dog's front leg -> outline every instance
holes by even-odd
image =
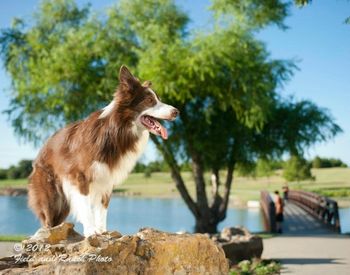
[[[87,237],[96,233],[95,226],[94,216],[92,210],[91,200],[89,195],[84,195],[77,193],[73,195],[74,199],[71,200],[72,204],[71,206],[73,211],[72,211],[75,215],[76,216],[78,221],[82,223],[84,232],[84,236]]]
[[[97,200],[94,206],[93,213],[94,211],[95,230],[96,232],[101,234],[107,230],[107,211],[110,199],[110,194],[104,194],[101,198],[100,200]]]

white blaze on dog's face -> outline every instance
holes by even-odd
[[[151,97],[153,98],[153,104],[144,110],[139,116],[139,120],[144,127],[149,131],[154,134],[159,135],[164,139],[168,139],[168,134],[166,128],[160,124],[157,120],[158,119],[171,121],[175,120],[179,113],[177,109],[170,105],[161,102],[159,98],[156,94],[150,87],[150,82],[147,82],[147,97]],[[148,101],[152,101],[149,98]]]
[[[120,102],[129,102],[127,108],[135,113],[136,125],[140,127],[145,128],[152,133],[160,136],[164,139],[168,139],[168,133],[164,126],[162,126],[158,120],[166,120],[171,121],[175,120],[179,113],[179,111],[173,106],[161,102],[158,96],[151,88],[152,82],[147,81],[141,84],[137,78],[133,76],[129,70],[124,66],[122,66],[120,72],[119,77],[121,85],[121,92],[118,93]]]

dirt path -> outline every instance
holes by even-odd
[[[3,257],[9,256],[14,254],[14,244],[16,244],[16,242],[0,242],[0,258]],[[19,241],[18,243],[20,243]]]
[[[325,274],[328,275],[346,275],[350,274],[350,237],[339,235],[321,235],[317,236],[282,236],[264,240],[264,247],[263,258],[275,259],[280,260],[283,266],[282,274],[319,275]]]

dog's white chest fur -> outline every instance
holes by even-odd
[[[107,164],[95,161],[91,167],[93,175],[93,180],[90,185],[88,195],[82,195],[79,190],[66,179],[63,180],[63,190],[70,204],[71,212],[78,220],[84,224],[84,235],[88,236],[95,233],[101,233],[106,231],[106,225],[107,209],[102,206],[101,200],[105,195],[109,196],[112,192],[114,186],[122,183],[126,178],[133,168],[136,162],[145,149],[149,137],[149,133],[146,129],[140,133],[140,137],[136,145],[136,151],[131,151],[122,156],[114,168],[110,169]]]
[[[135,166],[136,162],[143,152],[147,144],[149,137],[149,133],[147,130],[143,130],[138,141],[136,145],[136,150],[128,152],[120,158],[116,166],[110,169],[107,164],[99,162],[94,162],[92,166],[92,172],[95,183],[99,185],[107,185],[111,187],[115,186],[122,183],[126,178],[133,168]]]

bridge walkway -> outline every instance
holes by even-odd
[[[292,235],[319,235],[334,234],[338,234],[334,230],[327,225],[318,220],[308,213],[303,209],[292,202],[286,201],[284,209],[284,221],[282,225],[283,234]]]

